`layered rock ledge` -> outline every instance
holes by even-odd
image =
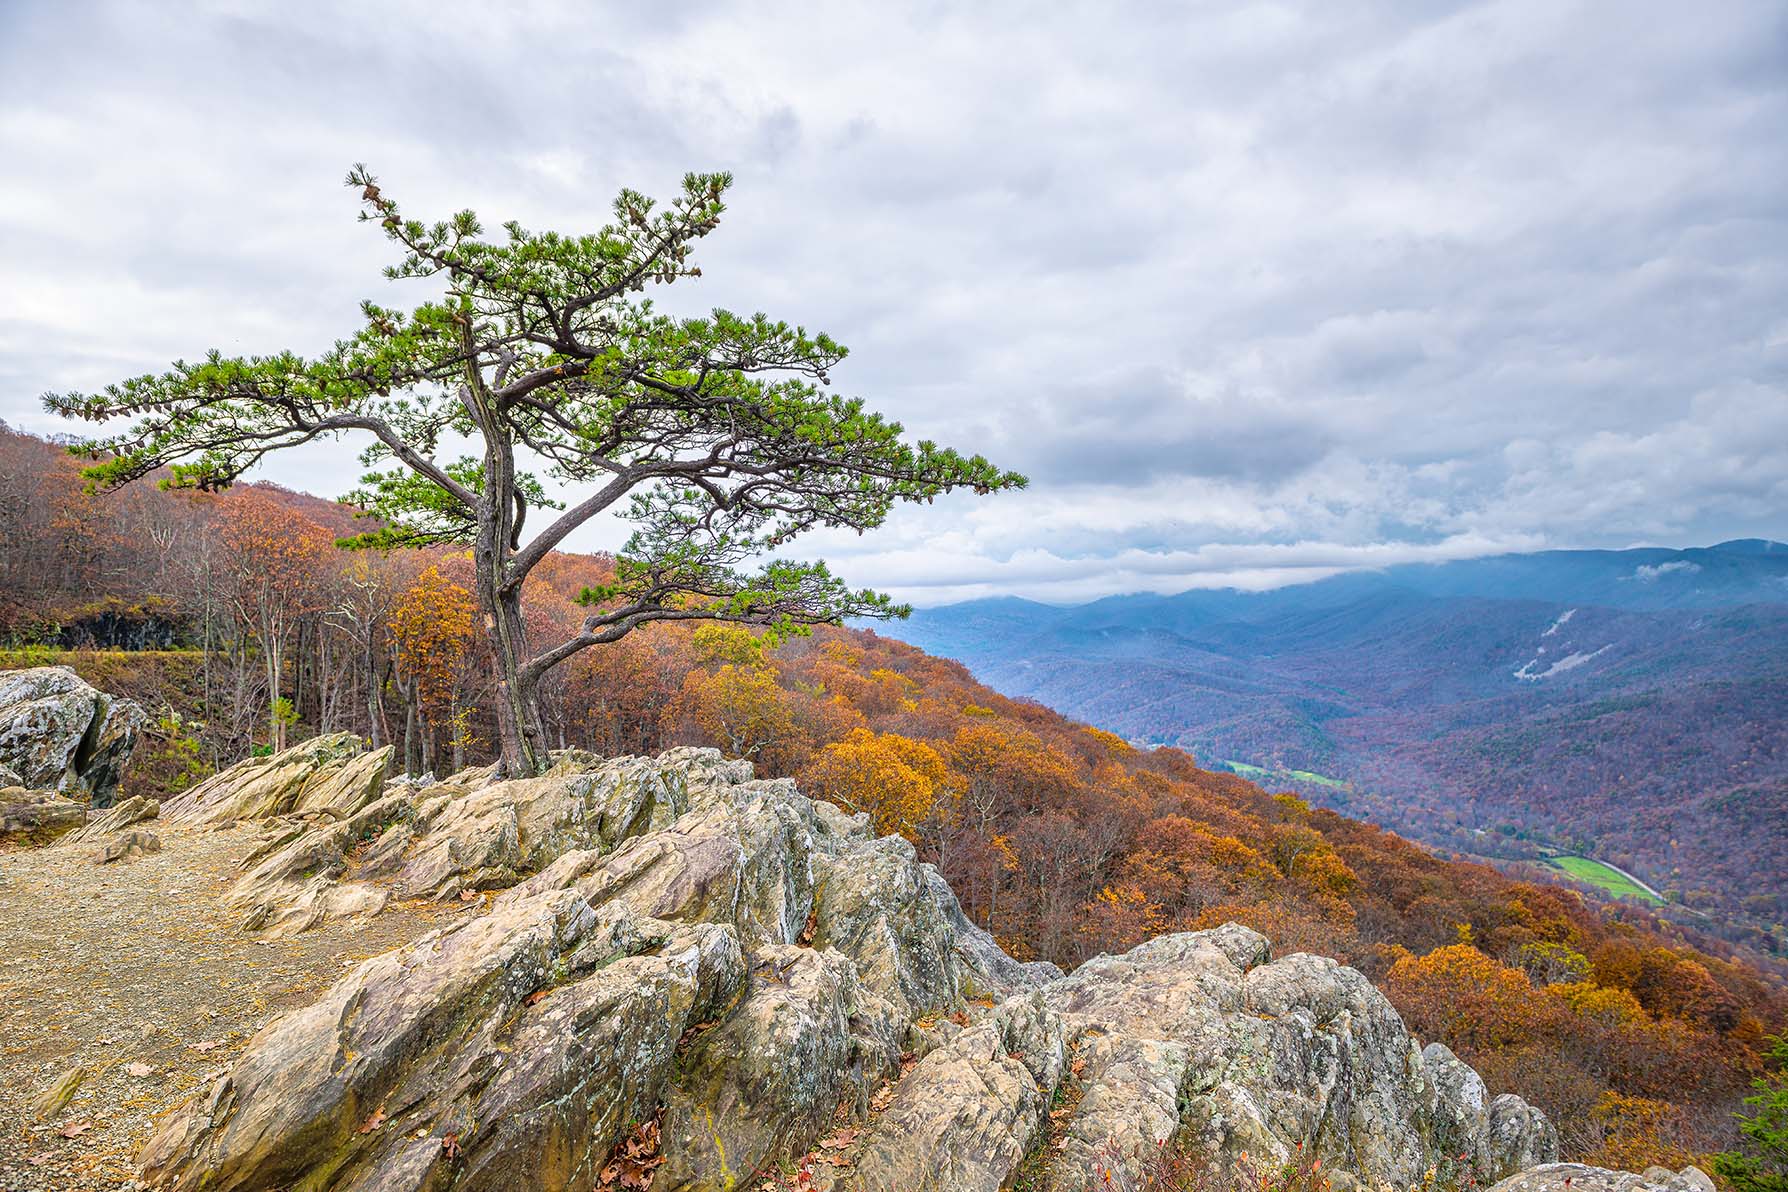
[[[1357,972],[1313,955],[1271,958],[1268,940],[1240,925],[1155,939],[1122,956],[1100,956],[1072,973],[1015,962],[963,915],[947,885],[898,837],[876,838],[866,822],[703,749],[612,761],[568,754],[544,777],[495,784],[482,772],[431,785],[383,779],[388,759],[338,740],[229,772],[160,812],[187,821],[266,820],[266,836],[234,890],[249,930],[293,931],[326,918],[377,913],[388,897],[485,900],[485,912],[356,966],[314,1005],[273,1020],[220,1078],[167,1119],[140,1158],[151,1187],[190,1189],[584,1189],[611,1186],[627,1163],[644,1162],[657,1191],[753,1188],[759,1171],[800,1168],[814,1187],[867,1192],[993,1192],[1020,1178],[1054,1192],[1136,1186],[1144,1156],[1173,1143],[1223,1172],[1241,1161],[1315,1154],[1338,1186],[1489,1183],[1557,1159],[1557,1138],[1543,1115],[1515,1096],[1488,1097],[1481,1079],[1443,1047],[1420,1048],[1385,998]]]

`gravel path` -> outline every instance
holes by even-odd
[[[225,911],[216,901],[259,836],[249,826],[208,832],[150,821],[164,849],[139,859],[99,865],[97,842],[0,853],[0,1192],[134,1187],[132,1156],[152,1131],[154,1119],[219,1071],[256,1031],[280,1011],[312,1002],[345,968],[467,912],[458,906],[396,903],[370,922],[333,922],[296,938],[266,942],[238,931],[239,912]],[[84,1074],[67,1106],[41,1121],[33,1107],[43,1093],[76,1067]]]

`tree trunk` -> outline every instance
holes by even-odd
[[[511,777],[535,776],[545,768],[547,744],[540,712],[536,678],[522,672],[528,657],[519,581],[511,585],[510,562],[518,545],[522,507],[516,491],[514,444],[500,416],[494,411],[473,343],[470,312],[458,316],[467,363],[459,398],[484,438],[484,486],[474,510],[477,532],[473,551],[479,609],[496,666],[496,694],[500,776]]]
[[[421,775],[422,770],[418,737],[418,714],[415,701],[408,686],[400,680],[399,691],[404,706],[405,718],[403,753],[404,766],[406,774],[413,776]]]
[[[496,665],[496,702],[501,774],[507,778],[539,774],[545,767],[548,742],[541,722],[536,682],[522,672],[528,657],[520,588],[503,586],[512,523],[506,509],[481,510],[482,525],[474,554],[478,601],[486,634]],[[495,499],[506,506],[508,498],[505,494]],[[492,486],[499,495],[507,491],[500,486]]]
[[[364,680],[366,684],[366,705],[369,721],[369,738],[372,748],[376,750],[385,744],[384,713],[382,696],[383,680],[382,672],[373,647],[373,629],[369,623],[367,630],[362,653]]]
[[[482,573],[479,579],[486,632],[497,663],[497,717],[502,773],[511,777],[537,774],[545,768],[547,740],[540,720],[536,688],[521,671],[527,657],[518,592],[498,592],[493,581],[487,590]]]

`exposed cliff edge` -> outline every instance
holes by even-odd
[[[384,757],[327,741],[231,771],[161,813],[180,820],[268,819],[268,833],[235,891],[249,928],[297,929],[322,917],[376,913],[388,896],[465,899],[502,886],[485,912],[357,966],[313,1005],[273,1020],[224,1074],[164,1123],[141,1157],[143,1177],[154,1188],[593,1188],[635,1151],[661,1190],[746,1188],[751,1175],[822,1152],[812,1186],[878,1192],[1007,1188],[1023,1169],[1038,1187],[1066,1192],[1135,1180],[1140,1157],[1173,1140],[1218,1167],[1313,1153],[1340,1186],[1496,1180],[1557,1159],[1557,1139],[1545,1117],[1514,1095],[1491,1098],[1474,1072],[1437,1044],[1421,1050],[1386,999],[1359,973],[1301,953],[1273,960],[1266,939],[1242,926],[1158,938],[1122,956],[1098,957],[1071,974],[1013,961],[961,913],[949,888],[897,837],[875,838],[866,822],[703,749],[608,761],[568,754],[546,777],[491,784],[486,773],[436,786],[383,781]]]

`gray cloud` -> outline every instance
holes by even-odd
[[[925,601],[1005,590],[1063,600],[1127,589],[1288,582],[1351,567],[1505,549],[1788,534],[1788,159],[1775,148],[1788,121],[1788,17],[1770,0],[1604,5],[1537,0],[1446,4],[1095,7],[855,5],[797,17],[771,4],[593,5],[536,1],[503,9],[452,3],[72,5],[21,0],[0,9],[0,419],[60,431],[37,407],[42,390],[94,386],[205,351],[317,350],[351,327],[360,297],[399,300],[377,276],[384,246],[356,223],[339,175],[365,159],[415,214],[475,207],[487,217],[580,231],[600,222],[618,186],[664,192],[685,169],[732,169],[738,177],[727,225],[703,246],[704,281],[668,293],[670,309],[756,308],[832,332],[854,349],[838,379],[919,433],[977,448],[1035,477],[1029,493],[902,512],[881,534],[813,541],[852,577]],[[320,492],[345,490],[357,468],[346,445],[271,465],[272,478]],[[620,530],[605,523],[578,545],[613,545]]]

